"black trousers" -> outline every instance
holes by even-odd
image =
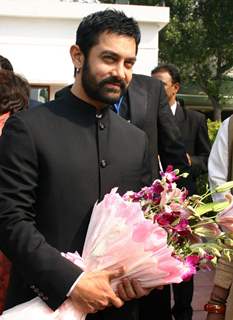
[[[138,303],[139,299],[134,299],[124,304],[123,307],[119,308],[120,309],[113,307],[107,308],[103,311],[98,312],[94,314],[88,314],[86,318],[86,320],[139,320],[139,316]]]
[[[173,289],[174,303],[174,307],[172,308],[172,312],[175,319],[176,320],[192,320],[192,316],[193,312],[192,305],[191,306],[193,295],[193,276],[189,281],[185,281],[179,284],[174,284],[172,285]]]
[[[193,312],[191,304],[193,295],[193,277],[191,280],[183,282],[179,284],[173,284],[172,287],[173,287],[174,305],[171,310],[171,298],[170,285],[164,286],[164,290],[153,290],[148,296],[144,297],[139,300],[139,320],[172,320],[172,314],[175,320],[191,320]]]
[[[147,296],[140,299],[139,300],[139,320],[172,320],[171,306],[170,289],[170,285],[166,285],[168,286],[164,286],[164,289],[160,290],[155,289]]]

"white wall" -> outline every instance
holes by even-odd
[[[12,63],[16,72],[22,74],[33,84],[48,84],[58,87],[73,81],[73,66],[69,54],[69,48],[75,41],[75,33],[79,23],[82,18],[90,13],[112,7],[124,11],[128,16],[132,16],[138,21],[142,34],[142,38],[138,54],[137,61],[134,68],[134,72],[149,75],[152,68],[157,64],[158,58],[158,31],[169,22],[169,8],[163,7],[147,6],[93,4],[84,4],[68,2],[61,2],[58,0],[42,0],[38,1],[32,0],[0,0],[0,54],[7,57]]]

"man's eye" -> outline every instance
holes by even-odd
[[[105,62],[110,63],[114,62],[116,60],[111,56],[104,56],[103,59]]]
[[[134,63],[133,61],[132,61],[125,62],[125,65],[127,69],[131,69],[133,67]]]

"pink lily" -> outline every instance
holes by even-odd
[[[227,229],[228,231],[233,232],[233,196],[230,194],[226,194],[225,197],[229,202],[229,206],[222,211],[222,212],[218,214],[216,218],[216,222]]]
[[[209,222],[211,223],[206,223],[196,227],[194,230],[194,233],[199,236],[207,237],[217,237],[221,235],[221,231],[216,223],[215,223]]]

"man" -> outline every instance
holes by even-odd
[[[182,133],[182,137],[186,150],[187,159],[190,165],[190,177],[186,180],[182,180],[181,184],[185,184],[188,190],[190,195],[194,194],[196,191],[196,178],[201,174],[207,172],[207,163],[210,150],[210,144],[208,136],[208,131],[205,116],[198,112],[190,110],[186,110],[177,99],[177,94],[180,88],[180,75],[176,67],[170,64],[165,64],[159,66],[152,70],[152,77],[161,80],[164,85],[170,107],[173,114]],[[174,299],[175,303],[172,311],[176,320],[192,320],[192,307],[191,305],[193,293],[193,278],[190,281],[179,284],[173,284]],[[170,158],[170,163],[173,164],[172,158]]]
[[[140,33],[137,23],[122,12],[108,10],[95,13],[84,18],[78,28],[76,36],[76,45],[72,46],[70,51],[74,66],[78,70],[72,88],[65,96],[27,112],[14,115],[7,123],[0,141],[0,242],[2,250],[12,261],[13,267],[6,308],[11,307],[39,295],[52,309],[56,309],[68,297],[79,310],[85,313],[96,313],[87,317],[91,319],[137,319],[137,300],[132,300],[148,293],[137,281],[124,279],[118,287],[118,292],[114,294],[109,281],[124,274],[122,268],[92,272],[85,272],[61,256],[60,252],[77,251],[81,254],[92,209],[96,199],[100,199],[116,185],[121,195],[128,190],[138,190],[144,185],[150,183],[150,178],[146,135],[110,110],[107,105],[116,103],[127,89],[132,77],[132,68],[135,62],[137,50],[140,39]]]
[[[149,148],[151,163],[151,171],[153,179],[159,178],[158,152],[165,167],[171,163],[170,158],[174,166],[184,172],[189,172],[189,167],[181,137],[180,131],[176,123],[169,106],[168,107],[167,98],[162,83],[156,79],[143,75],[133,74],[132,80],[123,96],[116,103],[111,106],[113,110],[122,117],[134,125],[146,132],[149,140]],[[170,291],[168,285],[165,290],[154,290],[147,296],[140,299],[140,319],[150,319],[152,311],[151,306],[156,300],[156,319],[172,320],[170,302]],[[56,99],[65,95],[69,92],[71,85],[57,92],[55,96]]]
[[[222,184],[228,181],[233,181],[233,165],[232,158],[233,148],[232,150],[233,142],[233,117],[231,116],[224,121],[218,131],[216,138],[212,147],[208,163],[209,180],[211,189],[213,189]],[[210,295],[210,299],[206,309],[208,311],[207,320],[233,320],[233,314],[233,261],[227,261],[224,259],[220,259],[216,267],[213,287]],[[221,201],[225,200],[224,193],[214,193],[212,196],[214,201]],[[218,310],[215,313],[214,310]]]

